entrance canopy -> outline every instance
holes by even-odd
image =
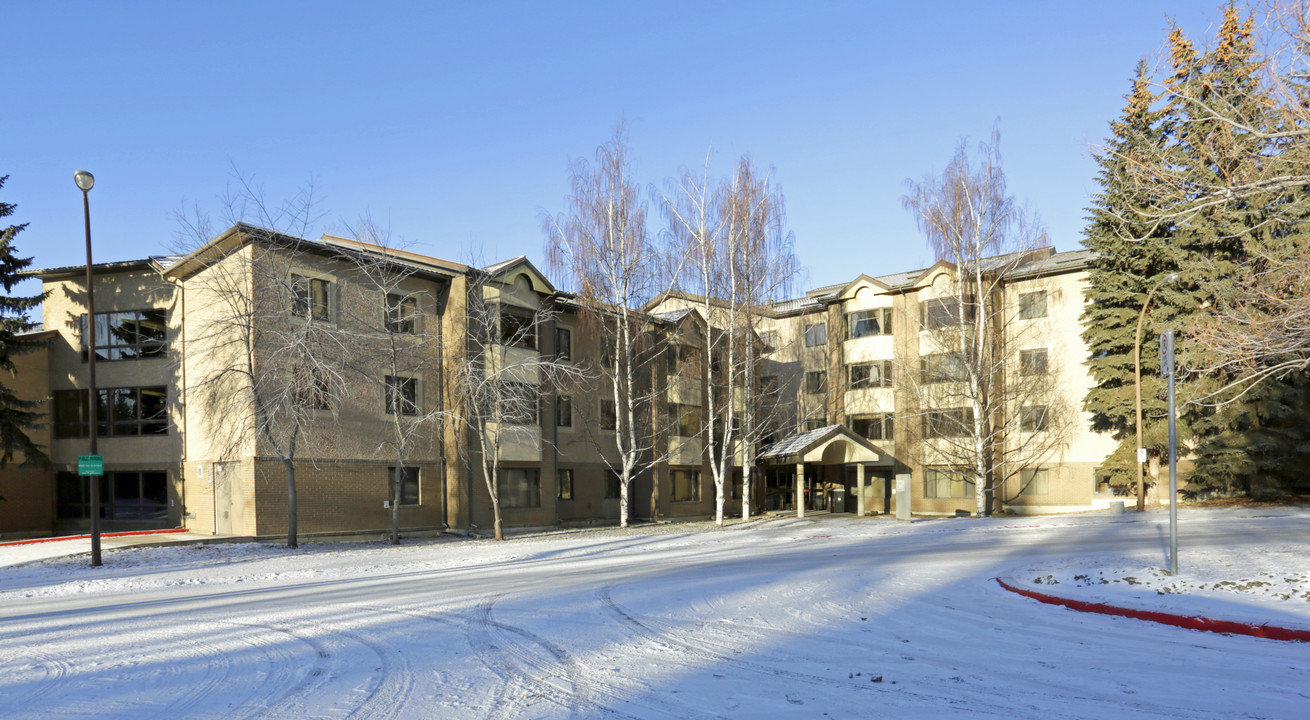
[[[794,434],[772,444],[761,453],[759,460],[766,465],[793,465],[803,463],[809,464],[832,465],[851,463],[865,465],[884,465],[890,468],[893,464],[892,457],[878,449],[874,444],[842,425],[831,425],[825,427]]]

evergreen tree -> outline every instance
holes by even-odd
[[[25,224],[11,225],[0,231],[0,282],[7,293],[0,299],[0,370],[7,371],[11,378],[17,374],[13,356],[33,350],[40,344],[22,336],[38,326],[28,319],[27,313],[41,303],[44,295],[28,296],[14,296],[10,294],[14,285],[20,281],[18,273],[32,263],[30,258],[18,258],[13,240],[27,226]],[[42,421],[42,415],[36,411],[42,401],[20,400],[0,375],[0,468],[11,461],[18,452],[25,457],[24,464],[41,464],[49,461],[40,447],[33,443],[24,431],[33,427]],[[0,218],[9,217],[14,211],[15,205],[0,202]],[[0,189],[9,177],[4,175],[0,180]]]
[[[1152,194],[1152,186],[1135,182],[1136,170],[1163,148],[1174,119],[1156,107],[1158,97],[1152,92],[1147,63],[1139,60],[1121,118],[1111,123],[1111,136],[1104,151],[1095,157],[1100,168],[1097,179],[1101,187],[1090,209],[1083,245],[1096,253],[1089,270],[1087,302],[1082,317],[1083,337],[1090,350],[1088,364],[1096,384],[1085,397],[1084,409],[1091,413],[1092,430],[1109,433],[1120,443],[1101,469],[1115,486],[1132,487],[1136,481],[1136,433],[1134,351],[1138,318],[1148,293],[1163,278],[1180,268],[1173,242],[1175,224],[1149,211],[1160,203]],[[1174,316],[1169,307],[1160,308],[1157,293],[1142,328],[1142,367],[1143,442],[1155,458],[1167,451],[1167,429],[1160,419],[1166,411],[1161,400],[1158,354],[1152,341]]]

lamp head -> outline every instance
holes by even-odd
[[[1178,280],[1180,276],[1178,272],[1172,272],[1163,279],[1165,284],[1172,283]]]
[[[77,171],[74,176],[77,186],[85,192],[90,190],[94,185],[94,177],[91,172],[83,171]]]

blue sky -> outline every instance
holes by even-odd
[[[366,214],[415,250],[454,260],[495,260],[524,253],[543,266],[540,214],[564,209],[569,158],[592,155],[621,117],[627,119],[637,175],[652,187],[711,156],[714,171],[725,174],[743,152],[768,167],[786,192],[789,223],[810,287],[923,266],[932,260],[912,219],[900,206],[906,180],[942,168],[962,138],[983,139],[998,122],[1010,189],[1040,214],[1057,249],[1077,249],[1096,171],[1089,155],[1119,112],[1136,59],[1157,52],[1171,16],[1196,40],[1204,39],[1219,12],[1217,2],[919,2],[403,3],[381,2],[70,3],[17,1],[5,4],[5,107],[0,119],[0,175],[10,175],[0,198],[19,207],[9,221],[31,223],[17,243],[39,268],[83,263],[81,201],[71,175],[84,168],[98,178],[90,200],[97,263],[165,253],[177,229],[174,213],[193,204],[217,213],[234,169],[258,182],[269,200],[285,199],[312,180],[323,215],[317,231],[343,233]]]

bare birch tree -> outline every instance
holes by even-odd
[[[652,470],[666,453],[656,447],[658,433],[654,431],[655,399],[663,396],[664,381],[654,370],[656,358],[650,318],[637,309],[663,289],[658,272],[663,260],[646,227],[647,207],[631,174],[626,131],[620,123],[610,141],[596,149],[594,164],[578,158],[570,168],[571,195],[566,200],[569,209],[557,216],[544,216],[543,223],[550,266],[570,281],[582,307],[583,322],[595,330],[603,350],[599,371],[607,382],[615,410],[614,428],[602,444],[602,457],[619,478],[621,527],[628,526],[630,511],[630,488],[634,477]]]
[[[1033,316],[1034,308],[1007,298],[1006,288],[1034,257],[1029,252],[1046,243],[1044,233],[1008,193],[1000,163],[999,136],[994,132],[989,142],[981,144],[976,166],[963,142],[941,175],[907,182],[909,191],[903,200],[939,261],[950,262],[953,278],[935,288],[921,306],[921,326],[925,331],[917,357],[901,359],[901,366],[922,371],[901,372],[903,386],[918,401],[918,431],[925,453],[961,475],[967,487],[972,484],[978,515],[990,513],[989,499],[1012,477],[1050,457],[1067,441],[1078,416],[1057,390],[1055,369],[1048,365],[1055,353],[1025,358],[1020,353],[1040,338],[1027,337],[1043,325],[1024,321]],[[1041,294],[1043,316],[1047,295]]]

